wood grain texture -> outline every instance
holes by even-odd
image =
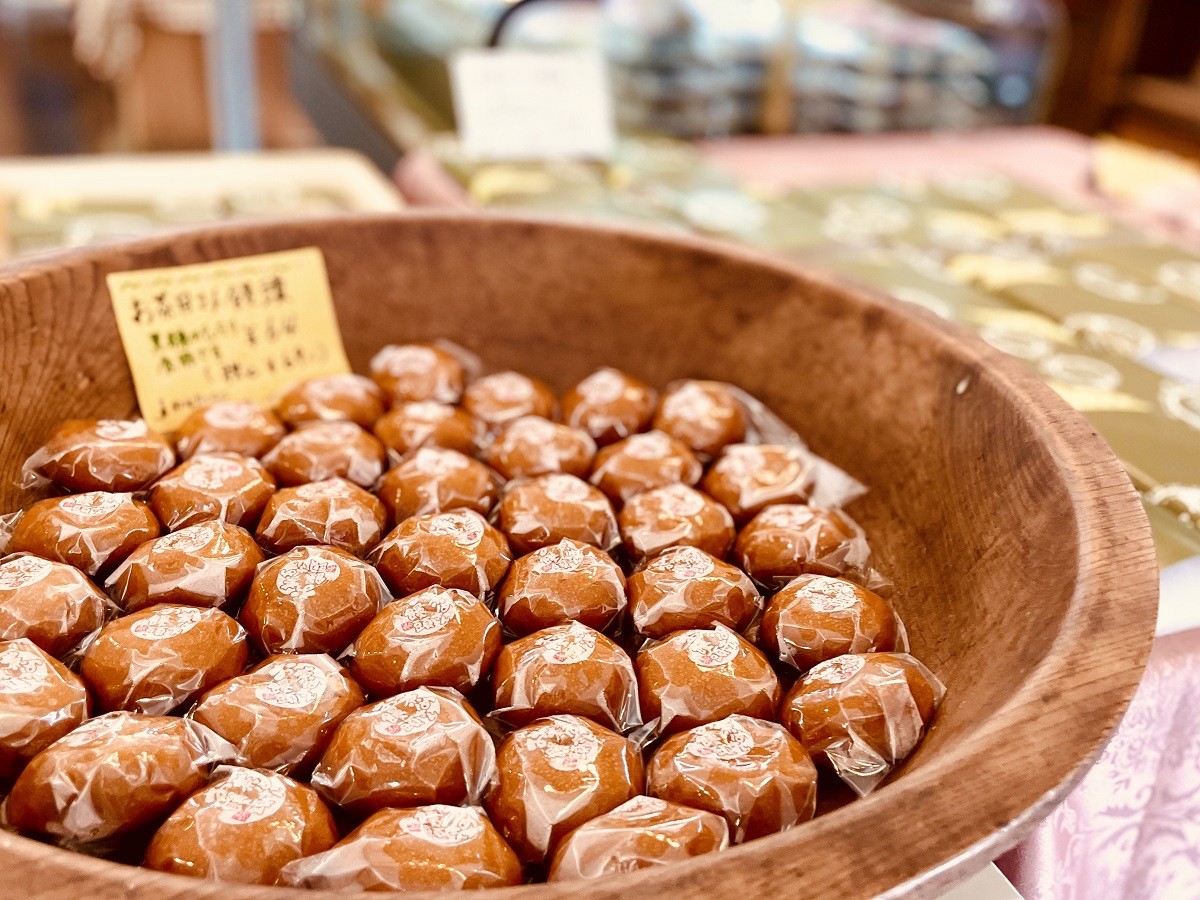
[[[786,833],[686,864],[593,884],[521,888],[530,897],[673,895],[693,897],[788,895],[866,897],[882,894],[934,895],[1013,844],[1081,777],[1118,722],[1138,682],[1153,633],[1158,572],[1145,515],[1120,465],[1089,425],[1022,367],[963,331],[922,311],[843,286],[751,252],[697,240],[530,220],[451,214],[228,226],[62,255],[0,271],[0,472],[0,510],[22,502],[10,478],[51,427],[64,416],[128,414],[135,406],[102,279],[110,271],[202,261],[312,245],[324,251],[351,362],[360,370],[384,342],[448,337],[479,353],[489,366],[522,368],[562,389],[600,364],[615,364],[655,384],[690,375],[729,380],[757,395],[800,431],[812,446],[867,483],[871,492],[851,509],[869,531],[883,568],[894,580],[915,653],[944,678],[950,693],[930,736],[896,778],[872,795]],[[282,897],[281,890],[219,887],[122,867],[0,834],[0,861],[26,897]]]

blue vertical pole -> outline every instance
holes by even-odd
[[[214,149],[229,151],[252,151],[260,148],[261,142],[258,115],[253,4],[250,0],[214,0],[214,20],[207,42],[208,89]]]

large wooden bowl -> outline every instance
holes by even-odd
[[[778,261],[712,243],[572,225],[451,215],[372,218],[222,227],[60,255],[0,270],[0,510],[22,503],[12,479],[27,455],[64,416],[126,416],[136,405],[104,285],[107,272],[210,260],[312,245],[324,251],[350,359],[360,371],[383,342],[448,337],[479,353],[490,366],[525,369],[562,389],[600,364],[616,364],[655,384],[687,375],[729,380],[754,393],[796,427],[812,446],[869,485],[870,493],[853,507],[892,579],[915,652],[949,685],[947,700],[928,738],[898,776],[872,795],[788,832],[690,863],[589,884],[522,888],[530,897],[679,895],[697,897],[931,895],[973,872],[1022,837],[1082,776],[1118,722],[1140,678],[1155,619],[1157,576],[1150,531],[1136,495],[1116,458],[1084,420],[1019,365],[959,329],[918,310],[830,282]],[[2,834],[0,856],[6,895],[118,898],[163,896],[213,898],[281,897],[279,889],[237,889],[141,871]]]

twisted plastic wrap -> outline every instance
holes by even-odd
[[[336,374],[310,378],[295,385],[285,392],[276,405],[276,411],[282,420],[294,428],[310,422],[348,421],[366,429],[370,429],[383,414],[388,402],[383,392],[371,379],[356,374]]]
[[[20,639],[0,642],[0,778],[11,778],[35,755],[82,723],[89,716],[89,700],[86,688],[77,676],[28,639]]]
[[[646,429],[654,412],[658,394],[654,389],[637,379],[614,368],[603,367],[590,374],[569,390],[562,398],[562,416],[564,422],[589,434],[600,445],[610,444]]]
[[[68,420],[61,423],[42,446],[27,459],[24,465],[24,487],[36,486],[40,478],[48,479],[73,492],[105,491],[118,493],[143,490],[176,463],[175,448],[164,436],[150,431],[141,419],[135,420]]]
[[[872,587],[880,587],[888,583],[871,567],[871,552],[864,531],[841,510],[796,504],[783,504],[767,507],[750,521],[739,534],[734,550],[740,565],[757,581],[770,589],[782,587],[798,575],[815,574],[846,577]]]
[[[462,590],[481,598],[487,596],[501,581],[508,570],[512,557],[507,539],[474,510],[459,509],[447,512],[410,518],[400,523],[376,548],[371,558],[390,588],[398,595],[413,593],[435,585]]]
[[[0,560],[0,640],[9,641],[26,638],[54,657],[62,657],[79,646],[86,637],[99,629],[108,613],[115,610],[114,605],[86,576],[72,566],[30,555],[16,554]]]
[[[460,408],[431,400],[404,403],[384,415],[374,426],[374,434],[391,453],[401,456],[423,447],[438,447],[454,450],[472,456],[482,448],[485,438],[484,424]]]
[[[608,629],[626,608],[626,579],[621,569],[607,554],[591,545],[565,538],[556,544],[541,548],[514,561],[497,595],[497,603],[501,619],[512,632],[523,635],[574,620],[600,631]]]
[[[281,485],[293,486],[335,478],[344,478],[364,488],[373,485],[387,467],[386,449],[373,435],[351,421],[311,422],[284,437],[261,460]]]
[[[699,549],[683,546],[669,549],[650,560],[630,577],[628,586],[631,618],[638,632],[650,637],[660,638],[684,629],[706,629],[718,624],[740,632],[751,624],[762,606],[762,600],[752,581],[741,570]]]
[[[381,478],[376,493],[387,508],[392,522],[397,524],[411,517],[438,513],[456,509],[470,509],[486,516],[498,500],[499,480],[495,473],[482,463],[454,450],[430,447],[418,449],[402,460]]]
[[[602,492],[577,477],[563,474],[551,474],[512,482],[506,486],[498,511],[497,520],[501,529],[507,536],[515,553],[520,556],[559,542],[565,538],[596,546],[605,551],[614,549],[619,543],[619,532],[611,504]]]
[[[150,507],[126,493],[92,492],[70,496],[45,499],[35,503],[21,513],[13,528],[8,547],[9,552],[25,552],[76,567],[91,577],[106,575],[139,546],[161,533],[161,528]]]
[[[176,443],[180,457],[186,459],[199,454],[231,453],[247,457],[259,457],[271,449],[287,433],[284,425],[274,413],[255,403],[243,401],[219,401],[191,412],[176,431]]]
[[[635,435],[603,448],[597,454],[590,480],[618,507],[640,493],[674,484],[696,485],[704,472],[701,463],[686,445],[659,430]]]
[[[357,556],[363,556],[376,546],[383,535],[387,522],[386,510],[380,500],[362,488],[342,478],[334,478],[277,491],[268,502],[256,531],[256,538],[263,547],[274,553],[284,553],[298,546],[327,545],[343,549]]]
[[[587,432],[535,416],[523,416],[506,425],[484,452],[483,459],[506,480],[555,473],[563,473],[585,478],[589,474],[597,449],[596,443]]]
[[[456,404],[462,396],[468,377],[468,364],[464,363],[461,349],[440,342],[433,344],[387,345],[377,352],[370,362],[370,372],[373,379],[395,404],[412,402],[435,401],[445,404]]]
[[[170,531],[214,519],[251,529],[257,524],[267,503],[275,491],[276,481],[258,460],[230,453],[197,453],[155,483],[150,491],[150,504],[160,522]]]
[[[546,419],[553,419],[556,405],[555,396],[548,386],[537,379],[512,371],[502,371],[478,378],[466,387],[462,397],[462,407],[491,429],[496,430],[510,422],[524,416],[536,416]]]
[[[733,518],[725,507],[698,491],[683,484],[676,484],[650,490],[630,498],[617,518],[624,546],[630,558],[638,561],[677,546],[695,547],[717,558],[725,557],[735,537]]]

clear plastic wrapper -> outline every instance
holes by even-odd
[[[733,543],[735,532],[732,516],[725,507],[698,491],[683,484],[674,484],[644,492],[630,498],[618,516],[618,523],[626,552],[632,560],[639,561],[672,547],[683,546],[695,547],[719,559],[724,558]]]
[[[750,425],[750,415],[742,394],[723,382],[690,380],[673,383],[667,387],[660,400],[653,420],[653,427],[680,441],[703,458],[710,458],[718,454],[725,446],[745,441]]]
[[[714,813],[690,808],[653,797],[639,796],[580,826],[560,842],[549,871],[548,882],[601,878],[685,861],[694,857],[726,849],[729,843],[729,833],[725,818]]]
[[[188,459],[195,455],[229,453],[252,458],[261,456],[272,448],[286,433],[284,425],[274,413],[253,402],[228,400],[217,402],[191,412],[176,431],[176,445],[181,459]]]
[[[218,609],[176,605],[157,605],[110,621],[88,645],[79,669],[102,711],[125,710],[163,716],[199,696],[204,691],[229,678],[239,675],[245,668],[250,654],[245,633],[235,620]]]
[[[599,631],[608,629],[626,608],[626,579],[620,567],[606,554],[594,546],[565,538],[556,544],[541,548],[516,560],[512,565],[497,595],[497,607],[504,625],[515,634],[524,635],[574,620]]]
[[[586,377],[569,390],[562,398],[562,417],[564,422],[587,433],[600,445],[610,444],[647,429],[657,402],[657,392],[646,384],[615,368],[602,367]]]
[[[703,467],[695,455],[685,444],[658,430],[641,434],[637,434],[605,447],[598,452],[590,479],[617,507],[643,492],[673,484],[696,485],[703,474]]]
[[[256,539],[269,551],[280,554],[299,546],[312,545],[326,545],[343,549],[357,556],[364,556],[380,542],[387,524],[387,513],[381,501],[364,489],[342,478],[332,478],[277,491],[268,502],[256,530]]]
[[[492,715],[510,724],[522,725],[544,716],[559,714],[584,716],[619,732],[629,731],[641,724],[634,667],[627,653],[611,639],[577,621],[534,632],[507,645],[499,653],[493,673],[494,707]]]
[[[522,864],[482,811],[471,807],[435,805],[406,809],[387,809],[377,812],[332,849],[287,865],[281,883],[296,887],[352,893],[367,891],[437,891],[468,890],[519,885],[523,880]]]
[[[920,743],[945,694],[945,687],[929,669],[910,655],[897,653],[846,654],[819,664],[797,681],[783,702],[782,721],[820,763],[827,764],[858,796],[864,796],[878,786],[898,763],[907,758]]]
[[[113,569],[138,547],[161,533],[160,524],[149,507],[128,493],[92,492],[41,500],[24,510],[14,525],[8,549],[12,552],[26,552],[76,567],[91,577],[103,576]]]
[[[183,800],[206,783],[213,764],[229,761],[233,748],[207,728],[186,719],[115,712],[89,720],[39,753],[22,771],[4,804],[4,818],[9,827],[52,837],[67,845],[88,844],[133,831],[165,818]]]
[[[259,566],[239,617],[257,648],[266,655],[285,652],[340,654],[392,597],[378,573],[373,567],[343,550],[321,546],[303,546]]]
[[[372,553],[372,560],[391,589],[398,595],[413,593],[435,585],[462,590],[481,598],[485,597],[503,580],[512,558],[509,542],[478,513],[472,510],[459,509],[447,512],[410,518],[400,523]]]
[[[293,386],[282,395],[276,405],[276,411],[282,420],[294,428],[310,422],[349,421],[369,430],[383,414],[387,406],[387,399],[381,389],[370,379],[356,374],[336,374],[310,378]]]
[[[281,485],[293,486],[335,478],[344,478],[364,488],[372,486],[387,468],[386,449],[374,436],[353,422],[310,422],[286,436],[262,458],[263,463]]]
[[[390,521],[397,524],[414,516],[427,515],[457,509],[470,509],[487,516],[498,500],[499,479],[488,466],[457,451],[438,448],[420,448],[399,462],[380,479],[376,492],[388,510]]]
[[[16,554],[0,560],[0,642],[27,638],[52,656],[61,658],[80,645],[85,638],[99,629],[107,615],[116,609],[110,600],[80,570],[68,565],[25,554]]]
[[[630,577],[628,586],[631,619],[638,632],[649,637],[662,638],[674,632],[687,629],[707,629],[719,624],[740,632],[750,626],[762,606],[762,600],[752,581],[741,570],[695,547],[674,547],[651,559]]]
[[[383,697],[414,689],[422,685],[450,687],[464,693],[471,691],[492,668],[501,647],[501,626],[482,600],[467,592],[435,585],[387,604],[363,630],[349,652],[353,675],[372,696]]]
[[[795,503],[768,506],[746,524],[739,535],[735,547],[735,555],[742,568],[759,583],[770,589],[780,588],[802,573],[845,577],[875,589],[886,587],[888,583],[871,565],[871,552],[865,533],[856,522],[840,510]]]
[[[464,698],[454,690],[442,687],[422,687],[361,707],[341,722],[310,781],[326,800],[360,817],[386,807],[409,807],[429,804],[478,805],[497,774],[494,741]]]
[[[472,364],[464,358],[465,351],[444,342],[385,346],[377,352],[370,362],[370,372],[373,379],[395,403],[434,401],[446,404],[456,404],[462,396],[472,367],[477,370],[477,361]]]
[[[610,551],[619,544],[619,532],[612,506],[603,493],[583,480],[571,475],[553,474],[511,482],[507,485],[498,508],[497,519],[500,528],[507,536],[515,553],[520,556],[568,538]]]
[[[290,862],[330,849],[339,838],[332,814],[314,790],[279,773],[224,765],[216,769],[211,782],[186,800],[157,830],[148,847],[143,864],[147,868],[224,884],[278,885],[282,868]]]
[[[506,480],[555,473],[563,473],[585,478],[589,474],[597,449],[596,443],[587,432],[535,416],[525,416],[514,420],[504,427],[484,452],[483,459]]]
[[[662,641],[645,646],[637,656],[636,667],[643,720],[659,734],[671,734],[737,714],[770,720],[775,718],[780,696],[779,681],[768,660],[757,648],[726,627],[718,625],[711,629],[678,631]]]
[[[641,756],[631,741],[583,717],[555,714],[510,733],[500,744],[497,757],[498,779],[485,804],[493,822],[525,863],[539,863],[548,858],[561,838],[580,825],[615,808],[643,792],[644,770]]]
[[[463,393],[462,408],[483,422],[490,429],[495,430],[523,416],[536,416],[546,419],[555,418],[556,400],[555,395],[547,385],[539,380],[513,371],[503,371],[484,376],[472,382]]]
[[[732,841],[736,844],[791,828],[815,816],[818,772],[807,750],[781,725],[744,715],[733,715],[675,735],[667,740],[657,749],[647,768],[647,791],[656,797],[723,816],[728,824]]]
[[[226,681],[209,690],[189,713],[189,717],[211,729],[235,746],[238,764],[279,771],[285,774],[304,773],[320,758],[338,724],[364,701],[363,694],[357,683],[329,656],[313,655],[274,655],[249,672]]]
[[[83,682],[72,672],[28,639],[0,641],[0,778],[11,778],[39,752],[80,725],[89,716],[89,697]]]
[[[114,600],[130,613],[156,604],[167,603],[206,607],[230,606],[245,596],[256,568],[265,558],[250,533],[241,528],[218,521],[211,521],[188,527],[147,542],[134,551],[107,579],[106,586]]]
[[[101,491],[119,493],[144,489],[176,463],[175,449],[166,437],[150,431],[142,420],[68,420],[61,423],[42,446],[25,461],[23,487],[34,487],[40,478],[49,479],[74,492]]]
[[[171,531],[214,519],[251,529],[256,525],[276,487],[274,478],[257,459],[230,453],[197,453],[155,483],[149,492],[150,505],[159,521]]]
[[[775,504],[804,504],[812,494],[817,474],[816,458],[801,446],[776,444],[768,445],[740,443],[728,446],[712,464],[701,483],[702,489],[728,509],[739,524],[745,523],[765,507]]]
[[[374,434],[393,455],[401,456],[423,447],[438,447],[454,450],[473,457],[482,447],[487,433],[483,423],[460,408],[432,400],[404,403],[385,414],[374,426]]]

